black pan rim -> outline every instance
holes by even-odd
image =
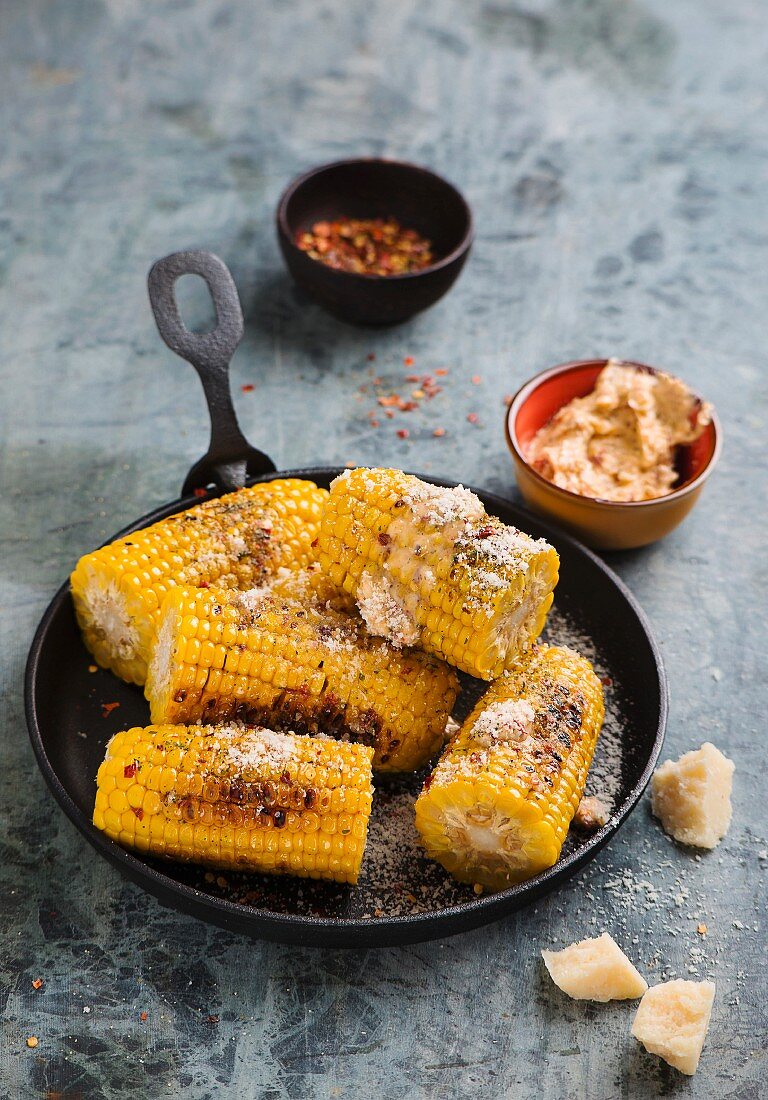
[[[623,825],[647,787],[662,748],[668,715],[669,687],[662,656],[646,614],[622,580],[600,557],[569,535],[512,501],[486,489],[466,486],[495,505],[527,517],[551,539],[588,558],[620,592],[642,628],[655,664],[659,689],[659,717],[651,751],[639,779],[605,825],[579,848],[537,876],[509,889],[429,912],[370,919],[284,914],[209,895],[177,881],[104,836],[74,802],[48,758],[38,720],[35,699],[40,659],[51,622],[71,593],[68,579],[60,586],[42,616],[31,645],[25,669],[24,698],[28,730],[36,760],[51,792],[70,820],[96,850],[133,881],[162,901],[206,921],[262,938],[311,945],[313,929],[319,934],[318,946],[356,947],[389,946],[450,936],[489,923],[515,911],[569,878],[592,859]],[[200,502],[192,495],[162,505],[122,528],[108,542]],[[249,484],[287,477],[336,477],[345,469],[334,465],[282,470],[248,479]],[[459,482],[425,474],[416,474],[426,481],[451,488]],[[344,938],[351,933],[357,942]]]

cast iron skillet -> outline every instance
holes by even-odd
[[[377,792],[361,882],[356,888],[297,879],[244,874],[208,875],[201,869],[146,858],[122,849],[91,825],[95,777],[107,740],[120,729],[148,722],[148,708],[140,690],[101,670],[95,673],[76,627],[68,582],[60,588],[42,618],[29,653],[25,687],[26,714],[33,748],[46,781],[65,812],[96,850],[130,879],[167,904],[212,923],[263,938],[299,944],[353,947],[393,945],[451,935],[490,922],[549,892],[595,856],[632,811],[647,784],[662,745],[667,712],[667,687],[661,657],[644,615],[624,585],[601,560],[577,542],[502,498],[475,488],[486,508],[504,521],[551,540],[561,555],[561,576],[550,631],[552,638],[592,648],[607,688],[609,716],[591,774],[596,792],[611,795],[614,809],[607,824],[590,837],[570,835],[558,864],[530,881],[503,892],[476,897],[421,854],[412,824],[412,799],[420,787],[421,776],[377,781]],[[328,466],[278,472],[269,458],[248,445],[237,424],[228,383],[228,363],[242,336],[242,317],[236,290],[226,266],[210,253],[177,253],[156,263],[149,276],[150,298],[160,333],[168,346],[193,364],[201,377],[212,418],[210,451],[191,470],[183,486],[182,498],[150,513],[118,533],[126,534],[198,503],[191,491],[215,485],[213,493],[280,476],[307,477],[326,487],[341,469]],[[189,333],[180,321],[174,294],[175,280],[184,273],[197,273],[207,281],[219,316],[216,330],[203,336]],[[461,703],[465,711],[482,686],[466,677]],[[104,703],[120,703],[105,715]]]

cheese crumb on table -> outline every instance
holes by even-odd
[[[652,811],[660,820],[665,831],[682,843],[707,849],[713,849],[727,832],[732,817],[731,794],[734,763],[723,755],[713,744],[705,742],[700,749],[686,753],[677,761],[666,761],[654,774],[652,781]]]
[[[608,933],[603,933],[600,937],[575,943],[559,951],[541,950],[542,958],[555,984],[572,998],[606,1002],[612,1000],[638,998],[648,990],[648,984]]]
[[[631,1032],[643,1045],[648,1052],[658,1055],[673,1067],[688,1075],[695,1074],[708,1029],[715,992],[715,983],[708,981],[673,980],[653,987],[646,992],[639,1006]]]

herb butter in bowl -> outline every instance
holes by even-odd
[[[557,366],[533,378],[518,392],[507,411],[506,430],[521,492],[530,506],[549,516],[594,547],[602,549],[629,549],[656,541],[677,526],[693,506],[719,456],[721,435],[715,411],[677,378],[642,364],[613,359],[580,361]]]

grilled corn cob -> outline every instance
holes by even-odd
[[[192,862],[220,868],[288,874],[356,883],[365,846],[372,799],[371,766],[372,751],[369,747],[239,726],[209,727],[152,726],[127,730],[113,737],[98,772],[93,823],[122,846],[175,860]]]
[[[581,797],[604,715],[602,687],[589,662],[565,647],[535,646],[515,663],[511,670],[492,684],[446,749],[416,802],[416,825],[427,852],[459,880],[499,890],[529,877],[556,863],[571,820]]]
[[[247,588],[260,584],[281,567],[301,567],[315,556],[311,545],[316,536],[320,511],[328,492],[308,481],[285,479],[263,483],[211,500],[127,536],[81,558],[70,579],[76,612],[86,645],[101,666],[110,668],[124,679],[141,685],[145,682],[149,650],[164,593],[178,584],[203,585],[213,583],[230,588]]]
[[[203,590],[178,587],[166,596],[145,690],[153,722],[183,723],[237,718],[252,723],[293,729],[303,733],[321,732],[374,746],[374,767],[389,771],[411,771],[429,760],[442,746],[446,724],[459,689],[455,672],[444,663],[419,651],[396,650],[383,639],[370,637],[360,619],[320,603],[301,604],[260,589],[244,593],[215,589]]]
[[[353,594],[370,632],[389,638],[396,645],[414,645],[438,656],[473,676],[492,680],[541,633],[558,577],[559,555],[543,540],[537,540],[487,515],[479,499],[465,488],[443,489],[396,470],[358,469],[345,472],[332,483],[330,496],[323,510],[318,539],[320,564],[334,584]]]

